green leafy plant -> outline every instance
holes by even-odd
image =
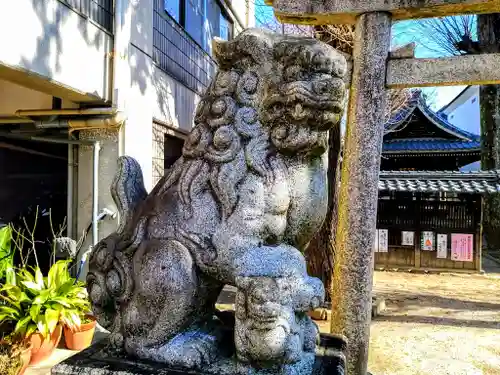
[[[11,246],[12,238],[12,227],[9,225],[0,228],[0,280],[4,278],[7,271],[13,267],[14,255],[14,251]]]
[[[27,337],[37,331],[47,338],[56,328],[57,324],[61,322],[71,327],[80,326],[82,313],[90,311],[90,306],[83,283],[77,281],[70,276],[68,269],[70,260],[57,261],[49,270],[48,275],[44,277],[38,266],[32,268],[24,267],[17,270],[0,289],[0,299],[4,302],[0,306],[0,321],[7,320],[16,323],[11,335]]]

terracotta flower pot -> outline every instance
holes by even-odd
[[[28,347],[21,351],[20,356],[21,360],[23,364],[18,374],[19,375],[23,375],[25,372],[30,363],[31,359],[32,349],[32,343],[30,342],[28,346]]]
[[[92,316],[85,316],[93,321],[83,324],[78,328],[74,330],[69,327],[65,325],[64,328],[64,335],[66,347],[71,350],[83,350],[91,345],[95,330],[96,324],[96,318]]]
[[[54,350],[58,345],[62,335],[62,329],[61,325],[57,325],[53,333],[49,337],[45,338],[39,333],[37,332],[31,335],[29,339],[32,345],[31,359],[30,364],[33,365],[38,363],[46,359],[51,355]]]

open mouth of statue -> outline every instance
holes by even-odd
[[[337,100],[332,99],[332,95],[318,95],[303,87],[294,86],[285,92],[273,95],[266,100],[268,108],[272,108],[271,110],[282,117],[286,117],[290,121],[303,124],[315,129],[322,130],[327,130],[340,122],[342,116],[343,108],[342,103]]]
[[[323,103],[319,104],[320,108],[315,105],[310,105],[301,101],[297,101],[286,106],[285,117],[292,122],[306,126],[309,128],[321,131],[326,131],[336,125],[341,121],[342,113],[341,111],[339,112],[336,104],[332,104],[328,106]]]
[[[281,102],[287,106],[291,104],[300,105],[300,108],[329,111],[336,113],[341,113],[343,110],[342,103],[332,98],[332,95],[328,94],[324,94],[318,95],[302,86],[293,86],[282,95],[283,101]]]
[[[296,122],[305,122],[312,128],[320,130],[327,130],[339,122],[342,114],[334,110],[318,109],[304,104],[300,102],[298,102],[293,105],[287,107],[288,111],[288,115]]]

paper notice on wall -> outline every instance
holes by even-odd
[[[421,250],[426,251],[434,251],[434,232],[427,231],[423,231],[425,232],[422,232],[421,245]]]
[[[379,232],[377,229],[375,235],[374,248],[374,252],[379,252]]]
[[[452,234],[451,241],[451,259],[456,261],[473,262],[473,243],[474,236],[471,234]]]
[[[386,229],[382,229],[378,230],[378,251],[381,252],[387,253],[388,251],[388,230]]]
[[[445,259],[447,258],[448,240],[448,235],[446,234],[438,234],[437,237],[437,253],[436,257],[441,259]]]
[[[410,231],[402,231],[402,245],[405,246],[414,246],[414,232]]]

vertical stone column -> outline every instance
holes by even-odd
[[[386,103],[385,81],[386,75],[386,63],[390,46],[391,15],[387,13],[377,12],[362,15],[357,19],[353,58],[353,68],[348,115],[348,120],[339,201],[339,207],[335,249],[335,266],[332,287],[332,333],[345,335],[348,340],[347,375],[365,375],[367,371],[368,350],[371,316],[371,295],[373,280],[374,258],[373,249],[376,227],[379,171],[383,137],[383,128]]]

